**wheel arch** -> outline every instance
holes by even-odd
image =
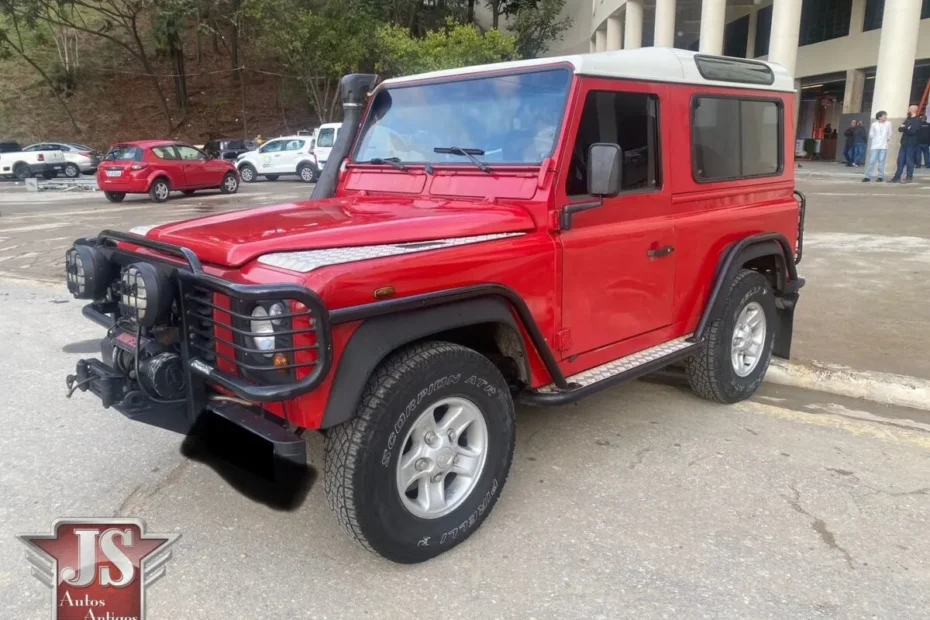
[[[694,334],[695,339],[702,339],[707,328],[722,312],[726,287],[743,268],[759,272],[768,279],[775,293],[778,322],[774,344],[774,356],[789,358],[793,329],[793,314],[799,296],[798,291],[804,284],[804,280],[798,276],[795,259],[788,240],[783,234],[767,233],[747,237],[729,247],[720,260],[711,294]]]
[[[489,296],[464,300],[423,309],[380,316],[365,320],[349,340],[334,371],[334,378],[321,425],[324,430],[353,419],[358,401],[370,376],[386,357],[400,348],[426,340],[443,340],[471,348],[488,357],[511,383],[528,383],[530,378],[529,357],[524,340],[510,306],[503,298]]]
[[[148,181],[146,188],[146,192],[150,191],[155,182],[161,179],[165,180],[169,186],[169,190],[173,190],[175,186],[172,182],[168,174],[162,171],[158,171],[151,176]]]

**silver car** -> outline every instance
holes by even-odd
[[[96,170],[100,161],[100,154],[92,148],[84,145],[69,143],[57,143],[48,142],[35,144],[25,147],[22,151],[39,151],[62,150],[66,163],[63,172],[68,178],[77,178],[81,173],[88,174],[93,174]]]

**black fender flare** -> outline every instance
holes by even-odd
[[[798,299],[798,291],[804,284],[804,280],[798,274],[793,251],[786,237],[778,233],[766,233],[747,237],[729,247],[720,259],[712,291],[693,336],[695,342],[703,339],[709,324],[719,317],[724,302],[723,295],[726,287],[748,261],[765,256],[774,256],[778,264],[775,292],[779,314],[779,324],[775,339],[774,352],[777,357],[789,358],[793,323],[793,312]]]
[[[343,352],[338,365],[334,370],[334,378],[321,425],[325,429],[345,422],[355,417],[355,409],[370,376],[381,362],[394,351],[407,344],[452,329],[487,323],[501,323],[511,327],[519,336],[520,330],[508,303],[499,297],[484,296],[421,309],[388,314],[365,320],[352,335]],[[528,359],[525,342],[520,338],[523,349],[523,363],[528,366]],[[528,367],[523,370],[529,374]]]

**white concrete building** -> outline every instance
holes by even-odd
[[[799,92],[798,138],[821,138],[826,125],[841,129],[848,123],[848,114],[860,114],[863,119],[871,118],[880,110],[886,110],[893,122],[905,116],[909,104],[921,104],[930,80],[930,0],[567,0],[565,11],[575,22],[562,41],[554,42],[548,54],[554,55],[634,48],[651,45],[671,46],[709,53],[770,60],[783,65],[795,76]]]

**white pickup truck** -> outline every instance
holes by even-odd
[[[0,141],[0,176],[12,176],[20,180],[24,180],[36,176],[41,176],[47,179],[53,178],[63,171],[66,164],[63,152],[59,150],[23,151],[19,143],[12,141]]]

